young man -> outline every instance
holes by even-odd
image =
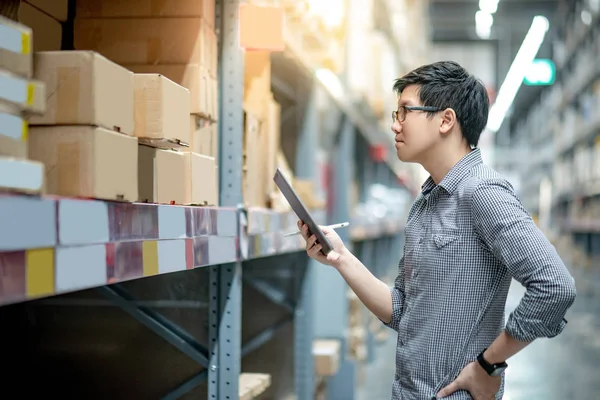
[[[323,256],[314,235],[309,237],[306,225],[298,224],[307,243],[307,254],[322,263],[335,267],[370,311],[398,333],[393,399],[501,399],[504,391],[504,372],[507,360],[537,338],[558,336],[566,324],[564,316],[576,297],[574,281],[554,248],[536,226],[517,198],[510,183],[489,167],[483,164],[477,144],[488,118],[489,100],[483,84],[455,62],[437,62],[414,70],[396,81],[394,87],[399,96],[397,110],[392,113],[397,155],[401,161],[420,163],[430,174],[409,213],[406,227],[404,251],[399,264],[399,274],[392,289],[377,279],[346,247],[334,231],[322,228],[335,248],[327,257]],[[504,324],[504,308],[512,277],[528,289],[520,303]]]

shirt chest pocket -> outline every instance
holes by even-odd
[[[456,232],[432,233],[433,250],[437,250],[440,251],[450,246],[456,242],[460,240],[460,236],[457,230]]]

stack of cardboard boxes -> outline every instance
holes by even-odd
[[[34,38],[31,28],[0,16],[0,25],[2,36],[0,43],[0,189],[11,191],[29,193],[42,193],[44,189],[44,165],[28,159],[29,135],[28,119],[33,116],[43,114],[45,110],[45,83],[33,79],[33,58],[32,51]]]
[[[179,204],[218,205],[217,165],[216,36],[214,32],[214,1],[180,1],[162,2],[142,0],[124,4],[118,1],[77,0],[74,36],[75,51],[39,51],[35,53],[34,77],[46,85],[48,94],[43,102],[46,110],[31,118],[29,156],[46,164],[48,194],[116,200]],[[19,8],[22,19],[34,12],[61,20],[66,19],[66,1],[31,0]],[[54,50],[55,45],[40,48]]]

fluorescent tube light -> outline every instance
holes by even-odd
[[[536,16],[533,20],[530,28],[512,64],[502,85],[499,90],[495,103],[491,107],[487,124],[486,129],[494,133],[498,131],[529,69],[544,39],[545,35],[549,28],[549,21],[543,16]]]

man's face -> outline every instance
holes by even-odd
[[[435,116],[432,118],[427,118],[427,112],[421,111],[408,111],[407,109],[404,121],[400,122],[397,120],[394,121],[391,128],[395,136],[395,145],[398,158],[404,162],[420,162],[428,151],[437,144],[440,138],[439,130],[440,124],[439,118]],[[398,101],[398,107],[405,106],[422,106],[417,90],[419,86],[411,85],[405,88],[401,94]]]

